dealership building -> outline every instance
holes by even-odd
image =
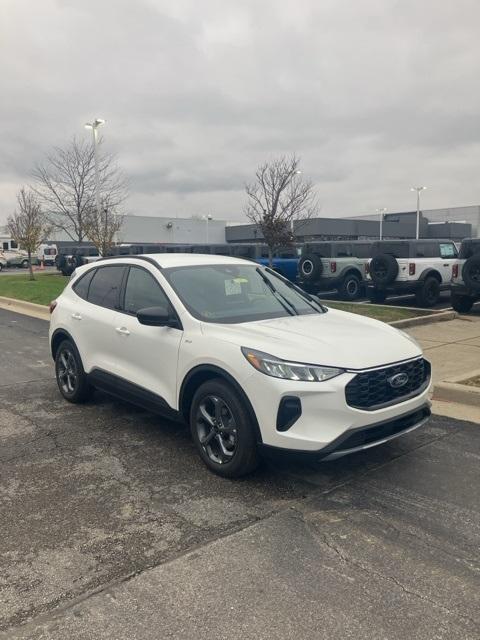
[[[295,236],[299,241],[379,239],[380,230],[380,220],[378,215],[367,215],[362,217],[339,218],[320,217],[294,223],[294,230]],[[420,238],[447,238],[458,241],[466,237],[475,236],[480,228],[480,206],[425,210],[420,213]],[[382,235],[384,239],[407,239],[416,237],[416,211],[383,214]],[[254,242],[262,240],[262,234],[256,224],[238,224],[226,226],[226,241],[231,242]]]

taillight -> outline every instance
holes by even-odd
[[[416,271],[416,267],[415,263],[409,263],[409,275],[411,276],[415,275]]]
[[[51,315],[55,309],[57,305],[57,301],[55,300],[51,302],[50,301],[49,307],[49,311]]]
[[[330,269],[332,273],[335,273],[337,268],[336,261],[331,261],[330,264]]]
[[[458,264],[454,264],[452,270],[452,274],[453,278],[457,278],[458,276]]]
[[[368,274],[370,273],[370,263],[367,262],[365,265],[365,269],[367,275]]]

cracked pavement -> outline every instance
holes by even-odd
[[[61,399],[54,382],[45,322],[0,310],[0,344],[2,351],[2,375],[0,381],[0,528],[0,638],[51,640],[194,638],[257,639],[403,639],[410,636],[425,639],[480,639],[480,427],[470,423],[436,417],[424,428],[397,441],[336,462],[303,464],[291,459],[269,460],[255,476],[239,481],[227,481],[210,474],[197,457],[186,428],[100,394],[85,406],[71,406]]]

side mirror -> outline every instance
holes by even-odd
[[[178,320],[171,314],[167,308],[163,307],[149,307],[147,308],[141,309],[137,312],[136,316],[140,324],[148,326],[161,326],[178,327]]]

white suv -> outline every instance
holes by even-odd
[[[378,321],[327,308],[274,271],[238,258],[192,254],[154,254],[102,259],[96,263],[78,268],[62,294],[51,305],[50,341],[59,390],[68,402],[83,402],[95,387],[127,400],[189,423],[194,441],[205,464],[218,474],[232,478],[252,471],[257,465],[260,446],[311,453],[317,457],[332,458],[379,444],[422,425],[430,414],[431,380],[429,363],[423,358],[419,345],[408,335]]]
[[[374,242],[372,248],[372,257],[367,269],[366,288],[368,296],[372,302],[380,303],[384,302],[388,295],[415,294],[417,304],[422,307],[432,307],[438,302],[441,291],[451,289],[452,270],[458,255],[457,247],[452,240],[441,240],[421,239],[419,240],[403,240],[381,241]]]

